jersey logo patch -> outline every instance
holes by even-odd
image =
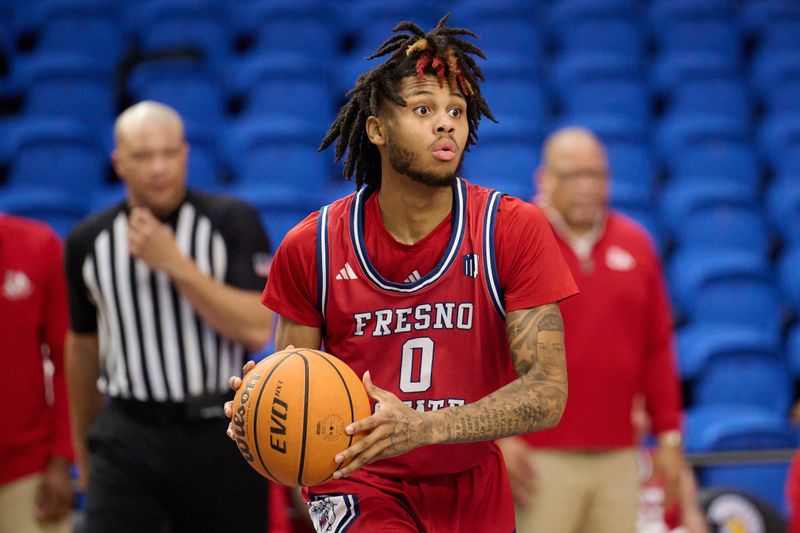
[[[255,253],[253,256],[253,265],[254,271],[257,276],[265,278],[268,277],[269,272],[272,260],[272,256],[267,253]]]
[[[3,295],[9,300],[19,300],[28,297],[32,292],[33,288],[30,280],[26,274],[22,271],[8,270],[5,274],[2,290]]]
[[[350,494],[341,494],[339,495],[316,495],[312,497],[312,501],[307,503],[309,507],[309,513],[315,529],[316,533],[343,533],[347,531],[359,514],[358,503],[358,497]]]
[[[479,258],[478,254],[474,253],[470,253],[463,256],[463,261],[464,275],[470,277],[477,278],[479,269]]]
[[[607,250],[606,257],[606,264],[609,269],[622,272],[630,271],[634,269],[636,265],[636,260],[628,251],[616,246],[612,246]]]
[[[421,277],[418,271],[414,270],[404,281],[404,283],[413,283],[419,280]]]
[[[339,273],[335,277],[336,280],[354,280],[358,278],[351,266],[347,263],[345,263],[344,267],[340,269]]]

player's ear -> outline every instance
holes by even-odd
[[[378,146],[386,144],[384,130],[384,126],[381,119],[376,116],[372,115],[368,117],[366,124],[366,132],[369,139],[372,143]]]

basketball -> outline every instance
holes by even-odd
[[[363,436],[345,434],[345,426],[370,414],[369,399],[360,379],[343,361],[327,353],[310,349],[290,349],[277,352],[262,360],[244,376],[233,402],[232,428],[239,451],[251,467],[270,480],[289,486],[309,486],[318,485],[330,479],[339,466],[334,460],[335,456]]]

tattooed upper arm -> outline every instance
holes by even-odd
[[[506,319],[510,351],[514,368],[522,383],[533,396],[534,404],[550,407],[546,411],[560,415],[566,403],[567,391],[567,375],[564,345],[564,330],[563,321],[557,304],[549,304],[539,307],[510,312]]]
[[[507,330],[511,355],[514,366],[518,376],[526,375],[533,366],[541,364],[551,365],[554,358],[563,357],[564,351],[563,335],[564,331],[563,322],[557,304],[548,304],[539,307],[510,312],[507,317]]]

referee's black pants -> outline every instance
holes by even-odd
[[[88,439],[91,460],[82,533],[263,533],[267,532],[268,482],[251,468],[240,455],[235,444],[226,435],[227,419],[187,420],[178,409],[161,408],[149,409],[152,405],[138,406],[133,402],[113,401],[101,413],[90,428]]]

